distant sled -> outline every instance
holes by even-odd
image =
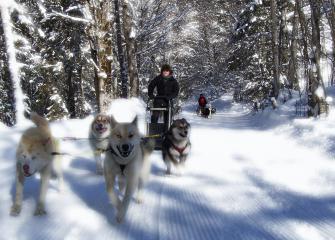
[[[211,106],[211,104],[209,104],[209,107],[202,108],[198,107],[196,111],[196,114],[201,117],[207,118],[211,118],[213,114],[217,113],[216,112],[216,108]]]

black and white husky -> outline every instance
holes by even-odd
[[[190,133],[190,125],[184,118],[175,120],[174,120],[170,128],[164,137],[162,144],[162,149],[163,159],[167,167],[166,174],[171,174],[171,170],[172,164],[176,167],[183,166],[187,158],[191,148],[190,137],[189,139]]]

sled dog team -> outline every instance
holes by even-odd
[[[137,117],[130,123],[119,123],[111,116],[99,114],[94,119],[91,125],[89,135],[90,145],[94,153],[96,164],[96,170],[98,174],[103,174],[105,179],[107,193],[111,203],[116,210],[116,219],[118,223],[122,222],[126,214],[129,205],[136,192],[135,201],[140,204],[143,200],[141,192],[142,188],[149,178],[151,165],[149,159],[150,154],[154,151],[155,142],[149,138],[145,138],[141,135],[137,126]],[[23,191],[25,178],[33,175],[38,172],[40,173],[40,190],[34,215],[42,215],[46,214],[45,205],[45,201],[49,180],[53,176],[57,176],[60,190],[63,184],[63,178],[61,168],[59,145],[58,141],[52,136],[48,121],[44,118],[35,113],[31,113],[31,120],[36,126],[28,129],[24,132],[19,142],[16,154],[16,187],[14,201],[10,213],[13,217],[19,215],[22,207]],[[190,138],[190,124],[184,119],[176,119],[173,123],[168,131],[164,135],[162,146],[162,155],[167,168],[166,173],[171,175],[171,166],[183,166],[191,149]],[[117,184],[119,191],[114,191]],[[124,195],[120,200],[121,194]]]

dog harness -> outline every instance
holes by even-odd
[[[188,146],[190,144],[187,143],[185,147],[181,148],[178,147],[173,144],[171,140],[171,144],[174,149],[181,155],[183,155],[183,153]]]
[[[121,174],[124,175],[124,171],[127,165],[128,164],[119,164],[120,170],[121,170]],[[112,147],[110,147],[106,150],[108,151],[108,150],[113,154],[118,157],[119,157]]]

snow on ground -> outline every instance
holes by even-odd
[[[56,181],[51,182],[46,201],[48,216],[34,217],[33,213],[39,184],[36,178],[27,179],[22,212],[19,217],[10,217],[9,213],[14,189],[14,162],[15,149],[22,129],[10,128],[0,125],[0,203],[0,239],[171,239],[295,239],[335,239],[335,170],[333,141],[334,115],[319,119],[292,119],[292,112],[289,103],[274,111],[266,110],[262,113],[254,114],[243,105],[232,103],[232,97],[228,95],[216,101],[218,113],[210,119],[200,118],[193,113],[194,105],[185,106],[181,116],[188,119],[192,126],[192,152],[183,175],[168,177],[164,175],[164,166],[159,151],[152,155],[152,175],[144,193],[145,202],[141,205],[132,202],[124,224],[118,225],[114,219],[114,211],[108,202],[103,177],[95,175],[95,165],[87,141],[62,141],[61,149],[71,155],[63,157],[66,189],[63,193],[58,193]],[[67,136],[86,137],[92,117],[82,120],[65,120],[52,123],[52,130],[57,137]],[[141,107],[123,107],[123,102],[112,106],[111,112],[118,113]],[[130,121],[133,113],[127,115]],[[142,118],[141,127],[145,126]]]

